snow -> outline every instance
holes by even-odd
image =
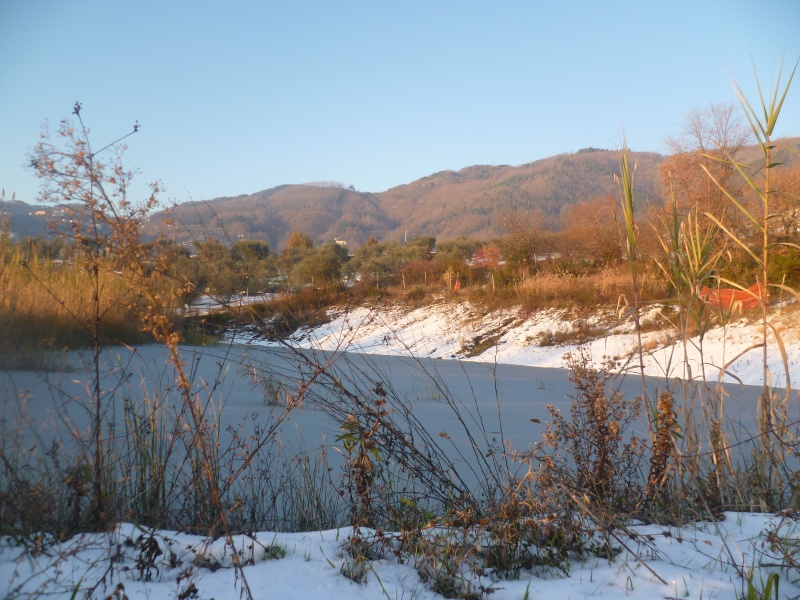
[[[390,551],[367,563],[365,580],[358,584],[341,573],[347,560],[341,548],[352,532],[351,528],[309,533],[258,533],[251,536],[235,536],[234,542],[243,563],[243,580],[233,567],[232,553],[225,540],[142,528],[124,523],[110,533],[81,535],[64,542],[45,544],[38,553],[5,539],[0,545],[0,589],[9,598],[81,598],[93,588],[93,597],[166,599],[179,597],[238,598],[245,580],[254,598],[309,599],[440,599],[419,576],[412,556],[394,556]],[[518,579],[499,579],[490,573],[464,575],[471,584],[493,590],[488,597],[498,600],[530,598],[640,598],[733,599],[742,594],[744,584],[738,570],[756,568],[755,582],[759,586],[775,568],[757,569],[758,565],[780,563],[779,557],[771,556],[764,532],[776,529],[794,542],[799,538],[794,525],[778,524],[779,517],[761,514],[726,513],[723,522],[698,522],[679,529],[654,525],[633,525],[617,545],[621,551],[613,560],[594,557],[570,565],[568,576],[550,567],[522,573]],[[781,580],[781,597],[795,597],[800,591],[797,582]],[[364,537],[375,533],[361,529]],[[197,595],[182,595],[193,589]]]
[[[122,524],[109,533],[80,535],[68,540],[19,543],[10,538],[0,539],[0,597],[15,598],[192,598],[239,598],[246,583],[254,598],[312,599],[441,599],[419,575],[412,555],[387,551],[367,562],[366,579],[358,584],[344,575],[350,560],[342,546],[352,534],[351,528],[307,533],[260,532],[233,539],[244,567],[240,574],[233,566],[232,547],[224,540]],[[798,570],[778,568],[785,560],[771,551],[771,532],[777,532],[791,549],[800,544],[797,520],[767,514],[727,513],[721,522],[699,522],[679,527],[633,524],[614,543],[621,551],[612,559],[589,557],[571,562],[568,574],[544,566],[521,572],[518,579],[500,579],[489,570],[463,572],[472,587],[491,590],[487,597],[498,600],[530,598],[643,598],[732,599],[742,597],[747,589],[741,573],[753,572],[755,585],[760,588],[771,572],[781,572],[780,597],[797,597],[800,593]],[[469,304],[440,304],[412,310],[398,308],[335,310],[329,324],[297,333],[289,342],[296,347],[397,356],[412,356],[564,368],[563,355],[574,347],[570,345],[539,346],[539,341],[570,332],[579,318],[587,328],[606,328],[609,334],[589,342],[593,357],[607,356],[624,361],[638,343],[630,324],[605,311],[588,317],[553,309],[525,316],[514,310],[485,311]],[[703,344],[707,377],[715,378],[721,366],[759,339],[760,324],[744,318],[707,333]],[[673,342],[665,331],[653,331],[643,336],[647,374],[676,376],[684,373],[683,346]],[[771,316],[786,348],[792,381],[800,381],[800,346],[792,310]],[[734,360],[730,371],[744,383],[760,385],[762,374],[759,349]],[[767,348],[773,383],[786,385],[786,377],[774,337]],[[699,372],[699,342],[695,338],[687,351],[692,374]],[[471,347],[490,336],[497,341],[475,356],[469,356]],[[645,322],[658,317],[658,308],[644,315]]]
[[[277,297],[277,294],[268,293],[254,294],[250,295],[245,293],[231,295],[226,297],[218,296],[203,295],[193,300],[191,304],[184,305],[184,313],[187,315],[205,315],[213,311],[225,308],[231,309],[240,308],[259,303],[268,302]]]
[[[564,354],[575,349],[575,344],[540,346],[540,338],[571,332],[579,321],[586,327],[607,332],[585,344],[597,361],[606,356],[638,372],[638,356],[632,356],[638,343],[631,320],[619,320],[613,312],[600,310],[590,316],[581,316],[564,309],[546,309],[525,317],[516,309],[487,312],[468,303],[442,303],[414,309],[395,307],[378,309],[361,307],[350,310],[332,310],[330,323],[308,330],[301,330],[289,339],[289,344],[301,348],[343,351],[382,355],[461,359],[531,366],[564,368]],[[698,337],[690,338],[686,348],[666,329],[643,333],[645,374],[659,377],[697,378],[704,368],[707,380],[716,380],[722,368],[730,361],[725,377],[725,381],[756,385],[763,383],[762,350],[755,349],[739,354],[761,341],[763,324],[753,316],[738,319],[724,326],[716,326],[706,333],[702,346]],[[800,337],[796,324],[797,308],[790,305],[778,308],[770,318],[780,336],[787,355],[790,381],[800,381]],[[770,330],[768,338],[768,362],[772,386],[787,387],[786,371],[774,333]],[[498,335],[497,343],[476,356],[469,356],[472,341]],[[652,307],[642,312],[642,323],[661,318],[663,323],[671,317],[667,309]],[[250,339],[250,343],[269,343]]]

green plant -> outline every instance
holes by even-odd
[[[780,600],[779,589],[780,577],[777,572],[770,573],[767,578],[766,582],[761,578],[758,586],[754,580],[754,575],[752,571],[743,578],[743,583],[746,587],[740,597],[740,600]]]
[[[275,560],[283,558],[286,556],[286,551],[283,547],[274,544],[269,546],[265,550],[265,560]]]
[[[634,177],[635,165],[631,169],[626,139],[623,140],[619,166],[620,172],[619,176],[615,175],[615,179],[618,184],[625,225],[627,259],[630,270],[633,292],[633,304],[631,309],[637,340],[639,366],[642,382],[642,398],[645,406],[649,411],[647,388],[644,378],[644,365],[640,318],[640,285],[637,246],[637,227],[635,222],[634,203]]]
[[[351,507],[351,524],[357,529],[361,526],[374,526],[372,505],[373,501],[373,484],[378,473],[379,464],[383,461],[378,444],[378,438],[381,434],[382,418],[386,416],[385,392],[379,384],[375,389],[376,397],[371,406],[368,422],[362,423],[355,415],[349,415],[341,425],[343,433],[337,437],[337,441],[342,442],[345,452],[344,481]]]

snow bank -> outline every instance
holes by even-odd
[[[564,355],[576,347],[578,336],[573,334],[577,328],[605,333],[585,344],[597,362],[607,357],[618,362],[620,368],[638,369],[638,357],[633,355],[638,342],[631,320],[619,321],[613,312],[600,310],[588,317],[577,315],[567,310],[547,309],[524,317],[519,310],[486,311],[467,303],[440,303],[414,309],[398,307],[380,308],[361,307],[347,311],[332,309],[330,322],[317,328],[300,330],[288,340],[290,344],[300,348],[345,351],[373,354],[473,360],[543,367],[564,367]],[[724,365],[729,364],[725,381],[761,386],[763,380],[762,349],[751,348],[761,341],[762,325],[754,318],[742,318],[725,326],[717,326],[710,330],[701,343],[698,337],[690,339],[685,347],[668,328],[643,333],[642,345],[646,350],[644,362],[646,374],[659,377],[697,378],[705,371],[706,379],[715,380]],[[800,339],[796,323],[797,311],[793,306],[774,313],[771,320],[780,334],[788,357],[790,381],[800,381]],[[768,340],[768,362],[772,386],[786,387],[787,379],[781,353],[774,334],[770,333]],[[641,322],[666,321],[670,315],[662,315],[659,307],[645,310]],[[570,337],[575,341],[566,345],[551,341]]]

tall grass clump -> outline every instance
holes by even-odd
[[[97,261],[97,303],[103,326],[99,332],[100,345],[125,343],[133,344],[153,341],[153,337],[143,330],[138,322],[138,315],[146,305],[129,280],[125,271],[112,259],[94,259],[78,248],[61,260],[26,256],[18,245],[11,245],[4,254],[0,282],[0,329],[3,346],[8,349],[37,348],[42,350],[86,347],[92,344],[94,288],[88,285],[90,278],[89,272]],[[165,298],[174,294],[175,283],[165,278],[153,279],[152,283]]]
[[[701,468],[704,449],[701,428],[709,433],[711,455],[715,495],[714,504],[725,504],[731,501],[728,492],[732,466],[727,459],[723,430],[724,418],[724,389],[720,382],[710,382],[706,375],[706,361],[701,358],[698,372],[693,372],[690,359],[690,348],[696,349],[703,358],[705,335],[712,325],[714,315],[712,310],[701,296],[701,289],[713,286],[716,280],[717,268],[724,251],[715,248],[718,230],[714,224],[706,228],[700,226],[697,209],[690,210],[682,220],[673,191],[670,218],[664,222],[665,233],[657,235],[664,255],[654,260],[672,289],[677,310],[672,322],[682,342],[681,405],[683,413],[683,447],[677,472],[679,479],[676,494],[686,487],[694,494],[701,494],[708,481]],[[681,474],[690,474],[688,479],[679,478]],[[700,419],[696,413],[698,404],[701,412]],[[657,419],[665,415],[655,415]]]
[[[547,307],[582,306],[605,304],[614,306],[621,297],[634,298],[634,289],[630,274],[613,265],[585,274],[573,274],[542,271],[522,281],[518,287],[519,292],[517,301],[521,301],[524,308],[531,310]],[[653,300],[662,299],[667,291],[662,279],[647,269],[642,269],[638,279],[638,295]]]
[[[779,166],[775,159],[778,148],[774,141],[775,129],[785,100],[798,65],[799,60],[792,70],[785,85],[781,85],[782,65],[773,90],[766,97],[756,73],[756,86],[758,93],[758,104],[754,106],[747,98],[738,84],[734,83],[734,88],[761,153],[762,163],[754,167],[737,162],[727,151],[722,159],[732,166],[744,181],[753,199],[751,204],[744,202],[717,180],[709,170],[704,167],[708,176],[726,196],[737,212],[743,216],[754,233],[754,242],[750,243],[735,231],[726,227],[716,215],[706,213],[708,218],[724,231],[728,240],[746,253],[757,266],[760,293],[748,292],[759,301],[762,332],[760,341],[746,350],[761,349],[762,365],[762,390],[758,403],[757,423],[760,449],[755,459],[756,474],[752,479],[757,502],[764,508],[776,508],[782,504],[784,483],[780,475],[787,445],[787,430],[788,404],[792,387],[789,377],[788,360],[781,335],[770,319],[768,308],[769,291],[773,289],[800,299],[797,291],[783,284],[770,280],[770,258],[775,248],[781,246],[797,248],[793,243],[776,241],[774,233],[776,219],[773,212],[774,198],[778,191],[772,187],[772,171]],[[768,342],[772,335],[775,339],[787,378],[785,393],[780,397],[771,385],[771,375],[769,369]],[[738,282],[721,279],[724,283],[743,290],[749,287]]]

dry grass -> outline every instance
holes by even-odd
[[[574,276],[551,273],[541,273],[527,279],[517,286],[523,302],[538,305],[551,305],[562,306],[566,303],[583,304],[598,304],[615,305],[622,298],[632,303],[632,286],[630,273],[618,268],[606,268],[590,274]],[[666,298],[668,292],[666,283],[661,279],[645,271],[641,281],[641,294],[646,301]]]
[[[0,344],[7,350],[29,347],[44,349],[84,346],[92,342],[89,328],[95,316],[92,288],[89,284],[88,263],[78,257],[64,263],[34,259],[26,261],[17,253],[11,253],[0,268]],[[140,331],[136,314],[141,301],[122,271],[115,272],[110,264],[99,270],[100,284],[99,315],[103,322],[102,343],[137,343],[153,339]]]

